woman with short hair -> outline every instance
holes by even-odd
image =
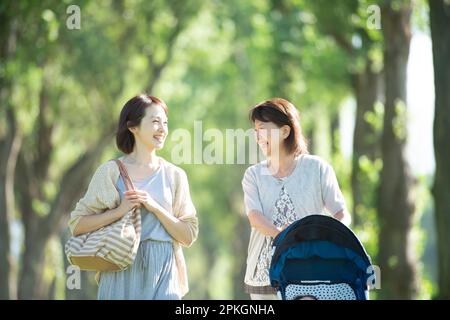
[[[254,125],[256,141],[267,159],[248,168],[245,172],[242,182],[244,196],[245,210],[252,228],[250,237],[245,278],[245,289],[252,299],[277,299],[276,292],[270,284],[269,271],[272,249],[272,241],[281,231],[293,222],[308,215],[317,214],[329,214],[348,225],[350,221],[350,215],[346,209],[345,202],[333,169],[328,163],[319,157],[308,154],[306,141],[301,132],[299,113],[293,104],[283,98],[274,98],[258,104],[250,110],[250,118]]]

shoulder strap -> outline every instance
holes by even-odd
[[[119,168],[120,174],[122,177],[127,191],[131,190],[135,190],[134,184],[129,176],[125,166],[120,160],[116,159],[114,159]]]

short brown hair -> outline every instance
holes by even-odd
[[[307,142],[301,131],[300,120],[300,116],[298,111],[292,103],[282,98],[273,98],[259,103],[250,110],[250,119],[253,123],[257,120],[264,122],[272,122],[279,127],[287,124],[290,128],[290,133],[285,142],[285,146],[289,153],[297,155],[308,153],[307,146]]]
[[[154,104],[161,106],[168,115],[168,108],[165,102],[161,99],[157,97],[145,94],[140,94],[127,101],[122,109],[119,117],[118,128],[116,134],[116,144],[119,149],[126,154],[132,153],[135,143],[135,139],[133,133],[128,129],[134,127],[139,126],[145,115],[145,109]]]

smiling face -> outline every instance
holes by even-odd
[[[152,149],[160,150],[163,146],[168,133],[168,119],[166,114],[164,110],[160,105],[154,103],[145,109],[145,115],[142,119],[139,126],[133,127],[129,129],[133,134],[137,143],[143,144],[147,149],[154,150]]]
[[[261,102],[254,106],[249,113],[249,117],[255,127],[256,140],[259,146],[266,157],[272,157],[289,155],[293,154],[296,155],[308,153],[306,141],[301,133],[300,118],[298,111],[293,104],[286,100],[281,98],[272,98],[272,99]],[[276,153],[278,150],[278,156]]]
[[[284,149],[284,141],[289,134],[290,128],[287,126],[278,127],[275,123],[271,122],[264,122],[256,119],[254,122],[255,134],[255,139],[264,155],[267,157],[277,156],[282,149]]]

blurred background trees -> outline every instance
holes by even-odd
[[[231,157],[233,164],[199,163],[181,164],[188,174],[192,196],[200,218],[200,235],[198,241],[185,251],[190,279],[189,299],[248,299],[242,288],[250,227],[244,213],[241,180],[248,163],[237,163],[236,151],[244,146],[210,137],[195,137],[193,126],[201,121],[202,133],[211,128],[224,135],[227,129],[249,129],[248,109],[259,101],[278,95],[291,100],[300,110],[303,130],[309,141],[311,154],[320,155],[334,166],[354,220],[353,229],[364,244],[374,263],[381,267],[381,290],[373,291],[372,298],[403,299],[450,298],[450,253],[448,249],[450,225],[450,156],[447,142],[450,137],[450,65],[450,4],[444,0],[355,0],[333,1],[319,0],[181,1],[173,0],[137,1],[20,1],[2,1],[0,10],[0,299],[96,299],[96,289],[92,273],[82,272],[81,290],[66,287],[68,272],[63,247],[69,235],[66,226],[69,213],[85,191],[94,170],[101,162],[120,155],[114,144],[114,131],[120,109],[129,98],[141,92],[148,92],[163,98],[169,104],[169,130],[186,129],[205,146],[217,144],[224,157]],[[435,102],[434,143],[436,171],[423,174],[412,171],[406,151],[408,139],[408,62],[411,40],[418,32],[432,38]],[[72,13],[66,10],[73,3],[80,7],[80,29],[69,29],[66,22]],[[161,155],[171,161],[171,151],[179,142],[169,136]]]

